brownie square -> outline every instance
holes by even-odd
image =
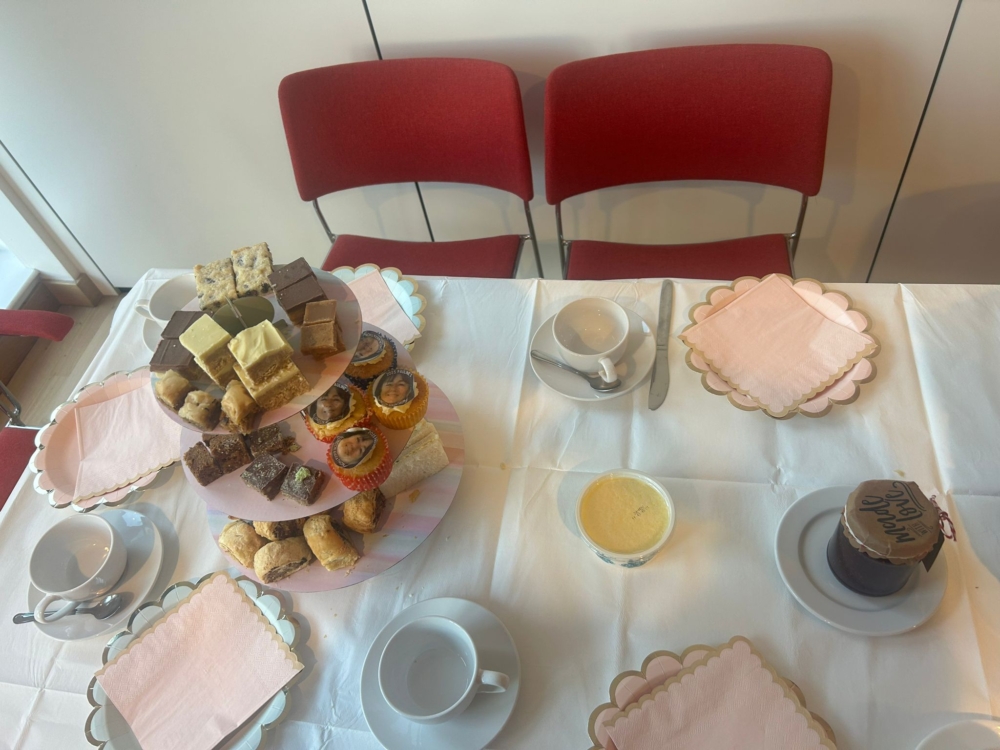
[[[288,470],[281,487],[281,494],[302,505],[311,505],[315,499],[323,482],[323,474],[320,470],[300,464],[293,464]]]
[[[336,300],[325,299],[320,301],[310,302],[306,304],[303,324],[307,325],[315,323],[328,322],[333,323],[336,319],[336,312],[337,304]]]
[[[283,288],[303,279],[315,275],[308,263],[304,258],[299,258],[294,261],[276,270],[269,274],[268,278],[274,288],[277,289]]]
[[[221,435],[205,434],[202,439],[209,451],[220,467],[223,473],[227,474],[251,462],[251,457],[241,436],[233,434]]]
[[[192,475],[200,485],[206,486],[218,479],[222,476],[223,472],[207,448],[203,443],[197,443],[186,451],[183,458],[185,464]]]
[[[278,425],[274,424],[251,432],[247,437],[247,444],[254,459],[266,454],[286,452],[288,440],[282,434]]]
[[[185,311],[181,310],[174,312],[164,329],[161,335],[161,339],[177,339],[199,318],[209,314],[203,311]]]
[[[339,351],[334,323],[330,322],[303,325],[301,330],[300,343],[301,353],[319,359],[331,356]]]
[[[276,496],[280,489],[288,467],[272,455],[266,453],[254,459],[254,460],[241,475],[241,479],[251,488],[271,501]]]

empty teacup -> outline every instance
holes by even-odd
[[[434,724],[450,720],[466,709],[478,692],[491,693],[503,692],[508,687],[509,677],[502,673],[481,669],[475,644],[468,632],[452,619],[436,616],[427,616],[415,620],[402,627],[388,642],[380,658],[378,676],[382,694],[389,706],[402,716],[416,722]]]
[[[71,613],[79,603],[101,596],[112,588],[120,579],[126,566],[127,554],[124,542],[111,524],[97,515],[68,517],[48,530],[36,545],[29,561],[29,574],[32,584],[45,595],[37,605],[34,612],[36,623],[51,622]],[[60,600],[66,602],[56,612],[46,615],[46,611],[52,603]]]
[[[598,372],[604,381],[610,383],[618,378],[615,365],[625,353],[628,338],[629,322],[628,314],[621,306],[610,300],[592,297],[579,299],[565,306],[553,319],[553,332],[556,343],[565,362],[575,368],[585,372]]]
[[[149,299],[141,299],[136,302],[135,309],[138,314],[163,326],[168,322],[172,314],[181,309],[196,297],[196,286],[193,274],[189,273],[178,276],[163,283]]]

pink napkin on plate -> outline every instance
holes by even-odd
[[[619,750],[697,750],[732,748],[743,750],[836,750],[834,745],[780,677],[754,652],[750,642],[735,638],[730,644],[710,653],[699,663],[684,670],[610,719],[604,726]]]
[[[80,460],[73,500],[83,500],[124,486],[156,470],[179,460],[181,427],[167,418],[157,405],[151,387],[141,387],[103,402],[81,407],[76,410],[76,425]]]
[[[791,288],[790,280],[777,275],[771,275],[718,311],[680,334],[680,338],[704,359],[714,371],[736,390],[752,399],[771,416],[784,417],[802,403],[829,386],[877,347],[873,339],[829,319],[811,306]]]
[[[304,667],[233,579],[222,572],[204,582],[192,594],[164,616],[96,674],[98,681],[131,729],[143,750],[208,750],[240,726]]]
[[[363,320],[382,329],[398,341],[405,344],[421,336],[419,331],[408,316],[402,309],[379,272],[372,272],[357,278],[349,284],[359,303]]]

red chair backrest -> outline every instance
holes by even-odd
[[[613,55],[569,63],[556,68],[547,79],[545,107],[545,147],[546,197],[550,205],[591,190],[621,185],[670,180],[715,180],[752,182],[789,188],[813,197],[819,191],[823,169],[832,80],[832,64],[826,52],[811,47],[784,45],[719,45],[662,49]]]
[[[513,71],[505,65],[483,60],[438,58],[419,58],[352,63],[298,72],[285,77],[279,85],[278,96],[297,187],[303,201],[344,189],[379,184],[419,181],[451,182],[483,185],[511,192],[528,201],[534,195],[519,85]]]
[[[4,427],[0,423],[0,509],[2,509],[23,472],[35,450],[34,440],[38,430],[14,427]]]

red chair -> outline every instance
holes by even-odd
[[[546,198],[555,207],[561,258],[566,279],[593,279],[661,277],[725,279],[779,272],[790,274],[809,197],[818,193],[822,179],[832,80],[831,58],[820,49],[785,45],[720,45],[663,49],[621,54],[573,62],[556,68],[547,79],[545,104]],[[795,232],[689,245],[639,245],[563,238],[561,201],[593,190],[622,185],[674,180],[742,181],[788,188],[803,194]]]
[[[496,277],[513,277],[525,240],[531,240],[540,276],[541,265],[529,204],[534,192],[519,87],[514,72],[507,66],[482,60],[426,58],[376,61],[339,65],[291,74],[280,82],[278,97],[298,192],[304,201],[311,201],[333,245],[322,267],[327,270],[343,265],[357,266],[367,262],[396,267],[409,274]],[[345,189],[381,184],[424,181],[463,183],[487,186],[510,192],[523,200],[529,234],[435,243],[428,220],[431,242],[411,242],[333,234],[320,210],[317,198]]]
[[[20,405],[4,384],[0,381],[0,393],[6,400],[0,398],[0,411],[6,416],[5,423],[0,429],[0,509],[2,509],[22,474],[35,449],[34,440],[39,428],[25,427],[19,417],[21,409]],[[73,326],[73,319],[68,316],[53,312],[29,310],[0,310],[0,335],[40,337],[60,342]]]

